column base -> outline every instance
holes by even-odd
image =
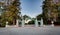
[[[54,24],[53,24],[50,26],[54,27]]]
[[[8,27],[8,25],[4,26],[7,27]]]

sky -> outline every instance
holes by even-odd
[[[37,15],[42,13],[42,4],[43,0],[20,0],[21,4],[21,14],[23,15],[27,15],[33,18],[34,17],[38,16]]]

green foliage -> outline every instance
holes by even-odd
[[[30,25],[35,24],[35,21],[33,20],[31,21],[29,21],[28,24]]]
[[[30,19],[32,18],[26,15],[24,15],[23,17],[24,21],[26,18]]]
[[[37,15],[37,20],[41,20],[41,18],[43,18],[42,14],[38,14],[40,15]]]
[[[12,2],[13,3],[7,6],[5,12],[2,13],[2,15],[1,15],[1,22],[2,22],[2,25],[5,25],[6,21],[8,21],[9,23],[14,22],[14,24],[16,19],[18,19],[18,17],[19,15],[18,14],[19,13],[19,4],[18,3],[19,3],[19,0],[16,0]],[[17,6],[18,5],[18,6]]]
[[[42,6],[43,11],[43,15],[44,23],[46,24],[50,17],[50,22],[51,20],[55,21],[56,20],[52,20],[55,19],[58,21],[59,20],[60,10],[59,12],[60,3],[56,3],[56,4],[52,2],[49,2],[53,0],[51,0],[45,0],[43,3],[43,8]],[[49,17],[48,13],[50,9],[50,15]]]
[[[1,24],[1,26],[5,26],[7,24],[5,22],[1,22],[0,26]]]

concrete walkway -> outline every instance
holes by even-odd
[[[60,27],[14,27],[16,28],[12,27],[13,28],[9,27],[11,28],[0,28],[0,35],[60,35]]]

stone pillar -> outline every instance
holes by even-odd
[[[8,27],[8,20],[6,23],[6,27]]]
[[[24,27],[25,21],[23,18],[22,23],[22,27]]]
[[[35,23],[35,27],[38,27],[38,22],[36,18]]]
[[[41,21],[41,25],[39,26],[43,26],[43,20],[42,17],[40,23]]]
[[[23,17],[24,16],[20,16],[22,17],[22,27],[24,27],[25,21]]]
[[[19,27],[19,20],[17,18],[16,22],[16,26]]]

